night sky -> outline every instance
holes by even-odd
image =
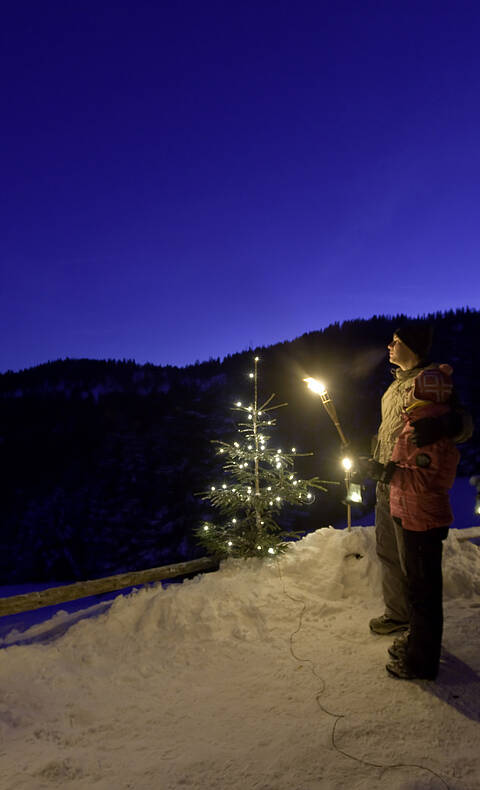
[[[480,307],[480,3],[409,0],[218,1],[181,1],[28,0],[3,4],[0,31],[2,102],[0,133],[1,212],[0,371],[15,370],[64,357],[111,358],[182,365],[285,340],[345,319],[403,312],[410,315],[465,306]]]

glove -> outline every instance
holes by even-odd
[[[396,468],[396,464],[391,461],[385,465],[371,458],[361,457],[357,459],[357,471],[359,475],[363,479],[367,478],[384,483],[389,483]]]
[[[457,412],[452,411],[439,417],[426,417],[418,420],[412,424],[413,430],[411,441],[418,447],[422,447],[433,443],[445,437],[452,438],[459,434],[461,430],[462,416]]]

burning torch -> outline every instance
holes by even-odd
[[[303,379],[311,391],[320,396],[323,405],[326,411],[336,428],[342,444],[342,448],[346,450],[349,444],[342,429],[334,403],[324,384],[312,377],[308,377]],[[351,527],[351,500],[361,502],[361,495],[358,501],[358,495],[356,492],[351,492],[351,470],[353,465],[352,460],[346,456],[342,459],[342,465],[345,471],[345,481],[347,496],[346,502],[347,510],[347,530],[350,531]]]

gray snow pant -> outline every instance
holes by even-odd
[[[381,564],[383,593],[385,605],[385,616],[399,622],[409,622],[409,604],[405,560],[405,551],[403,531],[401,526],[395,523],[390,513],[389,488],[387,484],[378,482],[376,490],[375,524],[376,532],[376,551]]]

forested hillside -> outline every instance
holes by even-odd
[[[277,447],[295,445],[299,451],[313,451],[314,455],[298,461],[299,474],[341,481],[339,436],[319,402],[301,381],[305,375],[319,376],[328,386],[353,452],[366,454],[378,423],[380,398],[391,379],[385,346],[402,318],[398,316],[344,322],[287,342],[183,368],[138,365],[131,361],[63,360],[0,376],[0,450],[3,490],[1,507],[0,570],[3,583],[81,579],[188,559],[202,554],[193,537],[193,530],[209,510],[197,495],[219,477],[220,467],[210,441],[230,436],[234,428],[231,407],[236,400],[249,401],[252,352],[260,355],[261,390],[266,397],[273,392],[290,405],[278,412]],[[451,363],[458,393],[478,424],[480,396],[478,336],[480,332],[480,313],[468,309],[425,317],[436,325],[432,360]],[[333,488],[296,519],[301,529],[310,530],[342,519],[341,488]],[[460,474],[468,475],[480,472],[480,445],[476,434],[463,448]]]

